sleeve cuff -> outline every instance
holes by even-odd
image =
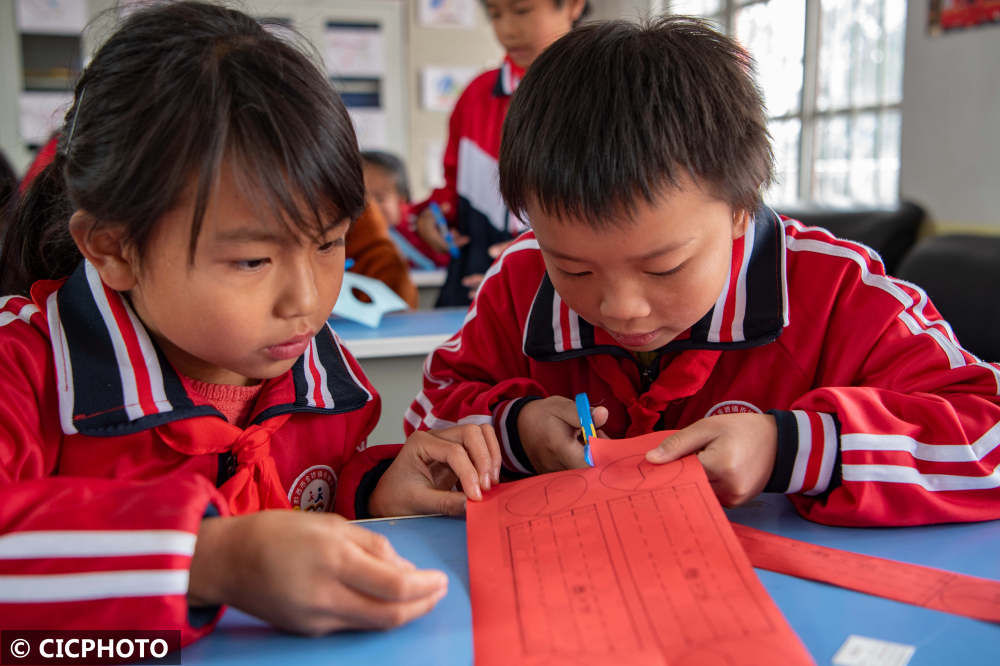
[[[517,427],[518,416],[522,408],[534,400],[540,399],[540,396],[529,396],[499,403],[494,410],[494,423],[500,439],[503,470],[508,478],[517,478],[533,475],[537,473],[524,450]]]
[[[778,432],[775,465],[764,491],[791,494],[799,493],[813,496],[825,493],[839,484],[840,476],[839,434],[841,429],[834,414],[796,410],[771,410],[767,412],[775,418]]]
[[[188,623],[194,630],[203,629],[219,619],[221,615],[222,605],[213,605],[209,606],[188,606]],[[209,503],[204,512],[202,519],[220,517],[220,512],[214,504]]]
[[[374,517],[370,514],[369,507],[369,499],[371,494],[374,490],[382,476],[393,462],[395,458],[388,458],[380,461],[376,464],[363,475],[358,485],[357,491],[355,495],[355,519],[365,519]]]

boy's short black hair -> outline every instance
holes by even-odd
[[[394,154],[385,151],[371,150],[366,150],[361,152],[362,161],[380,168],[392,174],[397,192],[402,199],[406,201],[410,201],[410,196],[407,173],[405,165],[401,159]]]
[[[579,17],[574,22],[574,26],[578,25],[581,21],[585,19],[591,10],[591,5],[590,0],[585,0],[583,9]],[[561,8],[566,2],[566,0],[553,0],[556,7]],[[479,0],[484,9],[488,8],[487,4],[488,0]]]
[[[704,21],[686,17],[670,16],[639,24],[621,21],[588,24],[572,31],[553,44],[532,64],[513,97],[505,120],[499,158],[500,190],[510,209],[521,216],[530,202],[550,216],[580,218],[599,228],[606,225],[610,216],[634,211],[636,196],[651,204],[666,188],[677,186],[685,173],[736,210],[753,211],[759,204],[762,190],[771,183],[773,158],[761,93],[753,78],[753,61],[745,50]]]

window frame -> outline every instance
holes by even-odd
[[[802,68],[803,72],[802,87],[797,111],[767,117],[768,122],[799,120],[798,163],[794,172],[797,180],[795,187],[796,201],[782,201],[779,205],[824,205],[832,203],[816,198],[816,185],[817,131],[822,121],[840,116],[854,117],[871,113],[877,116],[889,112],[901,117],[902,93],[896,102],[883,102],[872,104],[856,104],[820,109],[818,102],[820,70],[819,63],[821,40],[822,0],[805,0],[805,10]],[[736,14],[739,10],[756,5],[765,4],[769,0],[720,0],[720,9],[712,13],[706,13],[703,17],[715,22],[729,35],[735,37]],[[881,153],[884,123],[880,121],[876,125],[874,141],[877,147],[876,159],[885,158]],[[899,171],[898,164],[900,149],[898,145],[895,155],[897,163],[894,201],[880,203],[891,204],[899,201]],[[880,4],[880,24],[885,25],[885,2]],[[661,3],[663,11],[672,11],[673,2],[667,1]],[[887,33],[883,30],[879,41],[884,48]]]

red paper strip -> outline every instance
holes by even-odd
[[[640,455],[625,453],[605,461],[601,467],[548,474],[496,487],[481,501],[467,504],[467,533],[476,664],[600,665],[612,663],[643,664],[807,664],[813,661],[755,575],[695,457],[664,465],[651,465]]]
[[[732,527],[754,567],[830,584],[906,603],[992,622],[1000,622],[1000,582],[912,564],[802,542],[734,523]]]
[[[992,622],[1000,622],[1000,582],[917,565],[820,546],[784,537],[738,524],[731,525],[754,567],[817,581],[906,603]],[[662,431],[635,438],[619,440],[591,439],[592,453],[596,464],[601,465],[616,456],[627,454],[641,455],[658,444],[671,432]]]

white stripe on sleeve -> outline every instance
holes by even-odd
[[[196,534],[179,530],[56,530],[52,531],[30,531],[16,532],[0,536],[0,559],[103,557],[168,554],[191,556],[194,551]]]

